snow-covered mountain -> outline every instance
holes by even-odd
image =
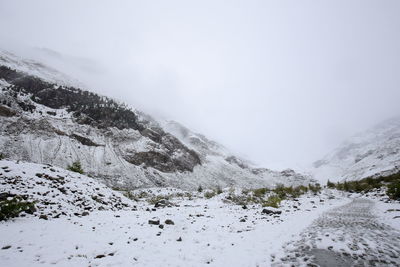
[[[140,187],[169,186],[194,189],[201,185],[205,187],[225,186],[257,187],[273,185],[277,183],[288,184],[302,184],[310,182],[310,178],[290,170],[279,172],[263,168],[256,168],[246,161],[235,156],[225,148],[201,135],[192,132],[176,122],[158,122],[149,116],[124,104],[110,98],[77,88],[74,80],[43,64],[34,61],[22,59],[8,52],[0,52],[0,152],[10,159],[28,161],[65,167],[78,159],[87,174],[100,179],[110,186],[131,189]]]
[[[324,181],[329,180],[333,181],[348,180],[356,180],[377,175],[385,175],[400,171],[400,117],[391,119],[379,124],[367,131],[352,137],[331,153],[326,156],[321,160],[314,162],[314,171],[316,179]]]

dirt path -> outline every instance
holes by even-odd
[[[391,227],[387,225],[380,223],[372,213],[374,202],[366,199],[355,199],[350,203],[325,213],[301,234],[301,239],[285,245],[286,257],[276,260],[272,266],[280,266],[284,265],[293,266],[319,266],[324,267],[339,266],[343,267],[350,266],[400,266],[400,233]]]

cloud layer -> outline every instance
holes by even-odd
[[[154,115],[174,119],[219,141],[256,162],[271,167],[298,167],[317,159],[333,148],[345,138],[382,120],[400,114],[400,54],[398,50],[400,46],[400,1],[334,1],[327,3],[312,1],[91,1],[38,1],[2,0],[0,4],[0,46],[17,49],[33,57],[41,57],[93,87],[97,91],[123,100]],[[60,54],[36,49],[29,50],[21,47],[35,47],[50,49]]]

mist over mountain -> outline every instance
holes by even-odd
[[[211,188],[233,186],[253,188],[261,186],[273,186],[279,184],[288,184],[297,185],[309,183],[312,178],[288,170],[280,172],[258,167],[238,157],[220,144],[192,131],[176,122],[168,121],[158,122],[148,115],[116,100],[74,87],[76,81],[39,62],[21,59],[9,52],[0,53],[1,100],[1,134],[0,143],[3,154],[8,158],[46,164],[54,164],[61,167],[66,167],[76,161],[80,161],[87,174],[102,180],[109,186],[128,189],[158,186],[164,187],[169,186],[194,189],[200,186]]]
[[[364,132],[358,134],[347,140],[335,150],[327,155],[322,159],[314,162],[314,172],[317,179],[324,181],[331,180],[331,181],[352,180],[359,180],[363,178],[372,177],[386,176],[400,171],[400,117],[396,117],[385,121]]]
[[[400,266],[400,0],[337,0],[333,1],[297,0],[195,1],[171,0],[136,1],[132,0],[0,0],[0,267],[53,266],[59,267],[116,266],[188,266],[192,267],[295,266],[341,267],[364,266]]]
[[[0,25],[3,36],[0,41],[1,46],[24,58],[33,58],[73,77],[97,93],[118,99],[156,118],[161,117],[176,120],[196,132],[200,132],[261,166],[269,166],[274,169],[303,168],[335,148],[347,138],[393,116],[400,115],[400,109],[396,99],[400,99],[399,81],[400,60],[398,50],[400,43],[398,35],[400,24],[398,18],[399,2],[390,0],[380,3],[368,0],[360,7],[359,3],[340,0],[330,3],[291,3],[267,1],[234,2],[204,1],[196,3],[177,1],[156,1],[141,3],[123,0],[118,5],[107,1],[58,1],[42,0],[38,2],[19,0],[0,2]]]

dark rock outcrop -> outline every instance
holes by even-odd
[[[88,146],[101,146],[101,145],[94,142],[88,138],[81,136],[77,134],[72,134],[69,136],[77,140],[78,141],[82,144]]]
[[[9,117],[11,117],[16,115],[16,112],[5,106],[1,105],[0,106],[0,116]]]

